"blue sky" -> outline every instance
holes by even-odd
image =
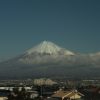
[[[61,46],[73,51],[85,53],[92,52],[96,52],[100,51],[100,1],[98,0],[1,0],[0,3],[0,57],[1,59],[5,59],[11,57],[13,57],[20,54],[26,50],[30,48],[44,40],[52,41],[53,42]]]

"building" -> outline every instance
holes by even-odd
[[[8,100],[8,96],[10,93],[10,91],[8,90],[0,90],[0,100]]]
[[[61,100],[77,100],[75,99],[80,100],[84,95],[79,92],[76,90],[67,91],[59,90],[61,91],[57,91],[54,95],[53,93],[52,98],[56,99]],[[54,99],[52,99],[52,100],[53,100]]]
[[[0,100],[8,100],[8,98],[6,97],[0,97]]]
[[[30,97],[30,99],[33,99],[39,96],[38,92],[36,91],[28,91],[27,93]]]

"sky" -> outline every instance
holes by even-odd
[[[72,51],[83,53],[92,53],[99,52],[100,50],[100,0],[0,0],[0,58],[1,60],[13,57],[18,55],[30,48],[45,40],[54,42],[55,43],[60,46]]]

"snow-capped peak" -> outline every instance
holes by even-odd
[[[38,45],[32,48],[27,51],[28,54],[37,53],[42,53],[40,54],[44,53],[51,54],[55,54],[55,55],[60,53],[66,55],[74,55],[74,53],[70,51],[60,47],[52,42],[46,41],[41,42],[39,45]]]

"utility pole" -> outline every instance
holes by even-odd
[[[42,85],[39,87],[41,88],[40,93],[41,100],[42,100]]]

